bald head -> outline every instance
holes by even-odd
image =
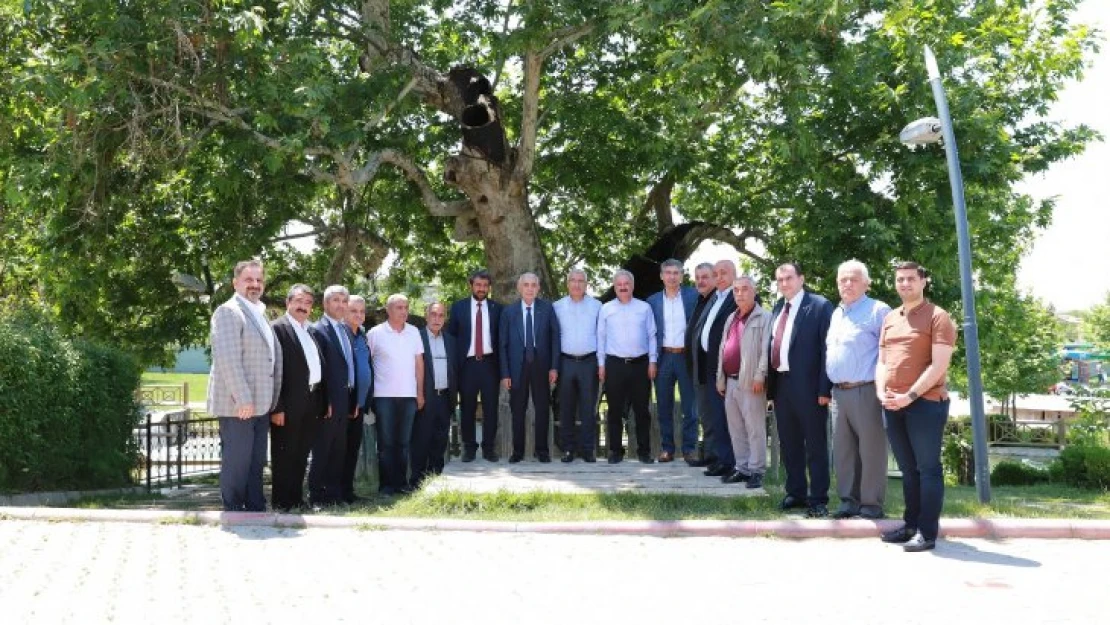
[[[720,260],[714,266],[714,273],[715,285],[718,292],[726,291],[732,288],[733,283],[736,278],[737,270],[735,263],[730,260]]]

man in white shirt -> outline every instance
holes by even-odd
[[[320,423],[326,414],[327,406],[323,387],[321,350],[314,331],[308,322],[313,306],[314,298],[312,290],[304,284],[295,284],[290,289],[286,298],[286,314],[270,324],[283,354],[283,374],[280,394],[276,406],[270,416],[272,492],[272,505],[275,510],[285,512],[306,507],[303,494],[303,489],[308,457]]]
[[[408,298],[402,294],[389,295],[386,304],[387,320],[371,329],[367,336],[375,377],[374,410],[377,420],[379,438],[380,492],[387,495],[411,493],[413,489],[407,474],[413,425],[416,412],[423,409],[425,404],[424,381],[424,348],[418,330],[407,322],[409,307]]]
[[[572,269],[567,276],[568,295],[552,304],[560,326],[559,405],[559,444],[563,452],[562,463],[573,462],[576,453],[587,463],[596,462],[597,414],[596,407],[598,394],[597,321],[602,304],[594,297],[587,295],[587,275],[582,269]]]

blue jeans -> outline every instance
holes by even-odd
[[[948,419],[949,400],[935,401],[919,398],[903,409],[895,411],[883,410],[884,423],[891,448],[903,477],[903,491],[905,502],[904,520],[907,527],[918,529],[926,540],[935,540],[938,534],[940,514],[943,506],[944,484],[941,456],[944,428]]]
[[[694,452],[697,443],[698,433],[698,420],[694,409],[695,399],[691,375],[685,364],[685,355],[668,352],[661,350],[658,363],[658,372],[655,380],[658,417],[660,427],[661,447],[665,451],[673,454],[675,450],[674,439],[674,393],[676,381],[679,389],[682,414],[682,428],[681,449],[684,454]]]
[[[416,412],[416,399],[411,397],[382,397],[374,399],[375,411],[377,418],[379,451],[380,485],[383,492],[397,492],[408,484],[407,472],[413,425]]]

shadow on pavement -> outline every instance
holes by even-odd
[[[955,560],[993,565],[1026,568],[1038,568],[1042,566],[1040,562],[1029,559],[991,551],[984,551],[970,544],[948,540],[937,542],[937,549],[932,552],[933,556]]]
[[[297,528],[282,528],[262,526],[237,526],[221,525],[221,530],[234,535],[243,540],[263,540],[295,538],[301,535],[302,530]]]

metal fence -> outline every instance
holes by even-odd
[[[190,411],[187,407],[174,410],[146,412],[142,422],[134,431],[141,459],[138,468],[140,481],[150,490],[155,486],[181,486],[186,477],[216,473],[220,465],[220,443],[218,418]]]

